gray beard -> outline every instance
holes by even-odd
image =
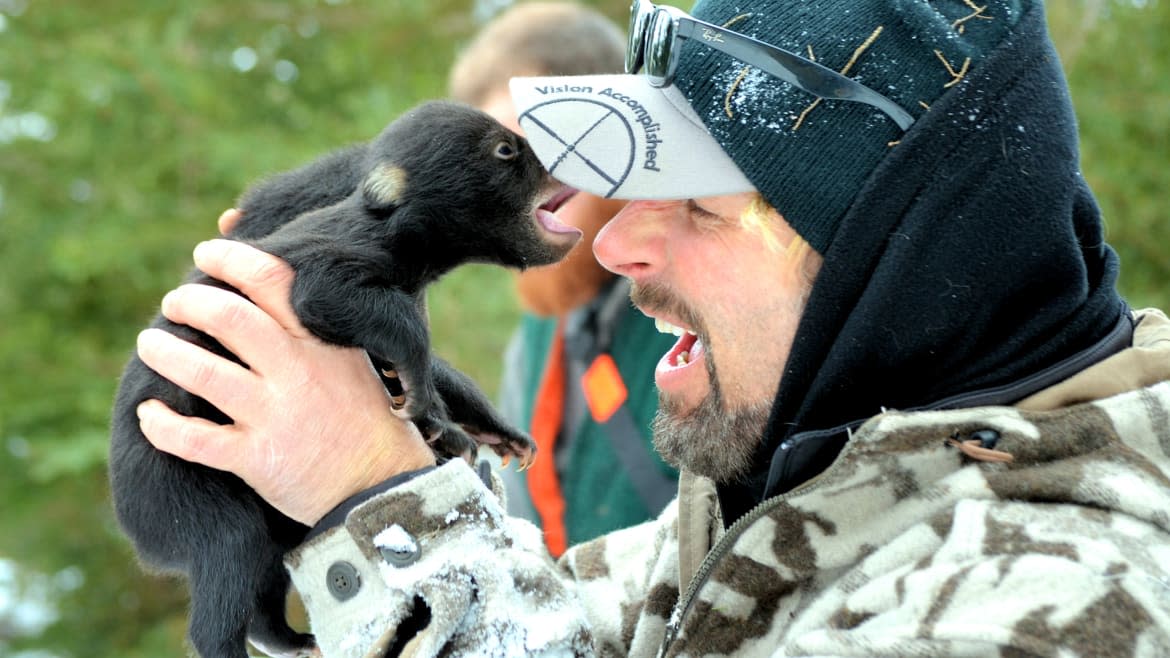
[[[752,457],[762,438],[770,413],[770,404],[730,410],[725,409],[713,362],[708,353],[707,368],[712,387],[711,393],[696,407],[688,412],[681,412],[672,401],[659,395],[659,408],[652,424],[654,446],[666,462],[676,468],[705,476],[719,483],[733,483],[747,475],[752,464]]]
[[[771,411],[771,401],[755,407],[726,409],[716,374],[714,356],[710,351],[709,335],[698,315],[680,297],[664,286],[653,284],[635,285],[631,288],[631,299],[638,307],[671,313],[693,329],[708,349],[705,364],[712,391],[695,409],[685,412],[674,401],[659,395],[659,407],[652,425],[653,443],[664,460],[676,468],[708,477],[720,483],[733,483],[749,473],[754,452],[762,438]]]

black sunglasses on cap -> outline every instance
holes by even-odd
[[[733,31],[699,20],[674,7],[656,5],[645,0],[632,0],[625,67],[626,73],[633,73],[643,68],[653,86],[662,87],[670,85],[677,67],[677,39],[699,39],[706,45],[751,65],[820,98],[860,102],[870,105],[884,112],[905,132],[914,122],[913,116],[888,98],[868,87],[831,69],[788,51]]]

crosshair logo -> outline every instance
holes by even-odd
[[[610,197],[619,189],[629,176],[637,149],[632,126],[619,110],[597,100],[578,98],[568,98],[545,102],[531,108],[520,115],[519,122],[531,144],[538,145],[558,154],[548,167],[550,173],[559,179],[588,190],[604,190],[604,197]]]

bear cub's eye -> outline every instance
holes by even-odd
[[[502,141],[495,146],[494,155],[495,157],[502,160],[511,160],[517,156],[517,151],[511,143],[507,141]]]

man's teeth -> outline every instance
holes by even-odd
[[[657,330],[661,333],[671,334],[681,337],[692,332],[655,317],[655,325]],[[674,366],[679,367],[689,364],[690,356],[689,350],[683,350],[674,357]]]
[[[661,333],[666,333],[681,337],[688,331],[686,330],[671,324],[663,320],[655,318],[655,323],[656,329]]]

